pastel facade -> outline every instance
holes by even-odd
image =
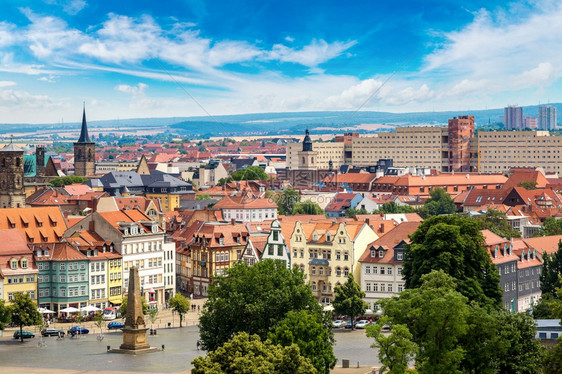
[[[2,285],[0,292],[0,298],[9,303],[16,292],[22,292],[28,294],[37,303],[37,277],[39,272],[35,263],[32,252],[28,247],[24,236],[19,230],[11,229],[9,230],[0,230],[0,236],[2,240],[0,243],[0,282]]]

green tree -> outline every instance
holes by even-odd
[[[241,332],[215,350],[208,353],[206,357],[201,356],[192,361],[193,368],[191,374],[222,374],[257,373],[302,374],[316,374],[316,370],[308,358],[302,357],[296,344],[286,347],[272,344],[269,340],[263,342],[258,335],[251,335]]]
[[[325,213],[324,212],[320,206],[316,203],[312,201],[308,199],[304,201],[296,204],[293,208],[293,214],[321,215]]]
[[[180,327],[182,327],[182,323],[184,315],[188,312],[190,307],[190,303],[189,299],[184,296],[180,293],[178,291],[173,297],[169,299],[169,305],[173,310],[174,311],[178,313],[180,318]]]
[[[383,366],[381,370],[390,374],[403,374],[407,372],[409,366],[409,362],[415,358],[418,348],[416,344],[412,341],[413,337],[406,326],[400,324],[392,325],[392,331],[389,335],[382,332],[382,328],[388,321],[389,317],[384,317],[379,319],[376,323],[367,327],[367,336],[373,338],[376,342],[370,347],[379,349],[379,359]]]
[[[301,199],[300,193],[296,190],[292,188],[287,188],[275,196],[275,201],[278,206],[278,211],[280,215],[293,215],[294,206],[299,203],[300,203]]]
[[[148,316],[148,317],[151,323],[151,327],[152,329],[154,324],[157,320],[159,315],[159,312],[157,308],[153,308],[149,311]],[[181,316],[180,318],[180,323],[181,321]]]
[[[237,181],[244,180],[268,180],[269,178],[265,170],[258,166],[247,166],[246,168],[238,170],[233,172],[231,176],[233,180]]]
[[[220,178],[217,184],[217,186],[221,186],[225,185],[230,182],[234,180],[230,177],[226,177],[228,178]]]
[[[89,178],[79,176],[71,175],[70,176],[60,177],[53,178],[50,182],[51,186],[55,187],[59,187],[72,184],[81,184],[89,180],[87,179]]]
[[[289,311],[307,310],[312,313],[322,313],[322,308],[311,292],[311,288],[305,281],[305,276],[298,268],[288,269],[282,261],[266,259],[259,262],[250,267],[244,262],[235,263],[223,276],[218,276],[208,288],[208,299],[204,306],[199,322],[202,347],[207,350],[215,350],[238,332],[246,332],[250,334],[258,334],[262,339],[266,339],[270,330],[275,324],[284,319]]]
[[[211,198],[209,194],[203,193],[205,194],[200,194],[196,195],[195,199],[198,200],[210,200]]]
[[[513,238],[517,238],[521,237],[521,233],[518,231],[513,229],[507,220],[506,214],[498,210],[490,209],[484,214],[474,218],[480,223],[480,227],[482,230],[487,229],[499,236],[509,239]]]
[[[100,329],[100,336],[102,336],[102,329],[104,324],[103,313],[99,312],[94,316],[94,325]]]
[[[350,218],[354,218],[358,215],[361,215],[368,214],[368,213],[365,208],[355,209],[357,208],[350,208],[346,210],[346,217]]]
[[[541,291],[543,296],[550,295],[556,298],[558,297],[557,290],[562,287],[562,284],[560,276],[562,276],[562,242],[559,241],[557,251],[551,254],[544,253],[543,258],[543,263],[540,275],[540,281]]]
[[[538,234],[537,232],[536,236],[543,236],[562,235],[562,219],[557,219],[553,217],[548,217],[544,220],[542,229]]]
[[[122,302],[119,308],[119,313],[120,311],[121,316],[125,317],[126,316],[127,306],[127,298],[125,295],[122,299]],[[142,307],[143,313],[145,316],[148,312],[148,303],[147,303],[145,298],[143,297],[141,298],[142,302]]]
[[[536,325],[531,316],[524,313],[520,313],[512,314],[504,312],[498,314],[498,326],[500,326],[499,333],[504,341],[509,342],[509,346],[498,359],[499,361],[499,373],[533,374],[539,372],[542,364],[544,354],[544,350],[540,343],[539,339],[535,339],[536,329]]]
[[[7,304],[6,306],[5,301],[4,299],[0,299],[0,331],[4,330],[7,324],[11,322],[11,317],[12,317],[11,313],[11,309]]]
[[[517,184],[517,187],[522,187],[526,189],[527,190],[535,190],[537,186],[537,182],[533,181],[522,181]]]
[[[335,287],[335,297],[332,303],[336,313],[349,316],[352,323],[352,329],[354,328],[353,323],[356,317],[362,315],[367,308],[367,304],[362,300],[365,296],[365,292],[362,291],[360,286],[354,279],[353,275],[350,274],[345,284]]]
[[[501,307],[502,291],[499,285],[500,278],[496,268],[492,263],[490,256],[484,247],[484,240],[478,222],[466,217],[453,215],[449,216],[436,216],[426,219],[411,236],[411,243],[406,246],[403,274],[406,288],[416,288],[422,285],[422,276],[429,273],[433,270],[442,270],[453,277],[458,286],[458,291],[472,301],[476,301],[482,305],[487,304]]]
[[[438,187],[434,187],[430,192],[430,198],[424,202],[424,207],[420,211],[420,212],[424,218],[437,215],[450,214],[455,213],[456,209],[454,202],[448,193],[442,188]]]
[[[465,351],[459,343],[460,339],[466,332],[468,327],[467,318],[469,314],[468,299],[455,290],[456,286],[452,277],[441,270],[432,272],[422,276],[420,288],[408,289],[400,293],[399,297],[380,300],[384,314],[390,318],[392,326],[396,324],[407,326],[412,336],[412,340],[420,348],[416,358],[416,367],[420,373],[461,373],[460,367]]]
[[[42,318],[41,314],[38,311],[35,303],[27,293],[19,292],[14,293],[12,303],[9,308],[11,309],[11,318],[12,322],[19,326],[21,342],[23,342],[23,337],[22,332],[24,326],[31,326],[39,324]]]
[[[410,206],[400,205],[393,201],[389,202],[381,205],[379,209],[378,209],[372,212],[375,214],[382,213],[390,214],[403,213],[412,213],[416,212],[416,210]]]
[[[312,314],[304,310],[299,311],[289,311],[284,319],[276,325],[275,329],[269,334],[269,338],[274,344],[278,344],[285,347],[295,344],[299,347],[301,355],[309,359],[318,372],[322,374],[329,374],[336,364],[337,360],[333,353],[334,337],[331,327],[331,318],[322,316],[317,313]]]

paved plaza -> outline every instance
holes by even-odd
[[[183,328],[179,328],[179,318],[168,310],[164,310],[155,326],[159,327],[155,336],[148,336],[148,343],[154,347],[166,346],[164,351],[138,355],[107,353],[107,345],[116,348],[122,343],[122,331],[103,331],[103,340],[98,340],[99,329],[93,327],[93,322],[82,323],[90,330],[90,334],[74,338],[67,337],[59,340],[55,337],[42,338],[46,345],[42,347],[37,344],[42,340],[37,332],[35,338],[26,340],[23,344],[12,337],[14,329],[7,329],[0,341],[0,372],[51,374],[55,373],[68,374],[103,371],[108,372],[171,373],[188,373],[193,359],[204,353],[196,349],[196,342],[199,338],[199,331],[197,326],[198,312],[189,312]],[[334,350],[340,367],[342,358],[350,360],[351,369],[336,369],[335,373],[359,374],[370,373],[370,368],[379,365],[376,351],[370,347],[373,341],[366,337],[364,329],[354,331],[339,329],[335,331],[336,344]],[[55,323],[54,327],[65,331],[74,324]],[[25,329],[35,331],[33,327]],[[361,368],[357,369],[358,362]]]

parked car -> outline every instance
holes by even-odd
[[[120,329],[124,327],[124,324],[122,322],[118,321],[113,321],[109,323],[108,324],[107,328],[110,330],[115,329]]]
[[[353,322],[353,326],[351,321],[347,321],[345,325],[344,326],[347,330],[349,327],[349,329],[353,327],[356,327],[356,322]]]
[[[24,330],[21,333],[21,335],[24,339],[33,338],[35,337],[34,333]],[[16,330],[13,335],[14,339],[20,339],[20,330]]]
[[[42,336],[46,336],[44,337],[51,336],[61,336],[61,337],[65,335],[65,333],[64,331],[53,328],[46,328],[41,331]]]
[[[74,335],[79,334],[83,335],[89,333],[89,330],[83,327],[79,326],[74,326],[69,329],[68,329],[67,333],[74,336]]]
[[[363,329],[367,327],[370,323],[368,320],[361,320],[356,323],[356,328],[361,329]]]
[[[342,320],[337,320],[333,321],[333,327],[336,328],[340,328],[344,326],[345,322]]]

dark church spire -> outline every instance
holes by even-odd
[[[305,151],[312,151],[312,141],[310,137],[308,127],[305,132],[305,137],[303,141],[303,145],[302,150]]]
[[[86,119],[85,108],[85,103],[84,105],[83,112],[83,116],[81,130],[80,136],[78,140],[78,143],[91,143],[90,136],[89,138],[88,132]]]

